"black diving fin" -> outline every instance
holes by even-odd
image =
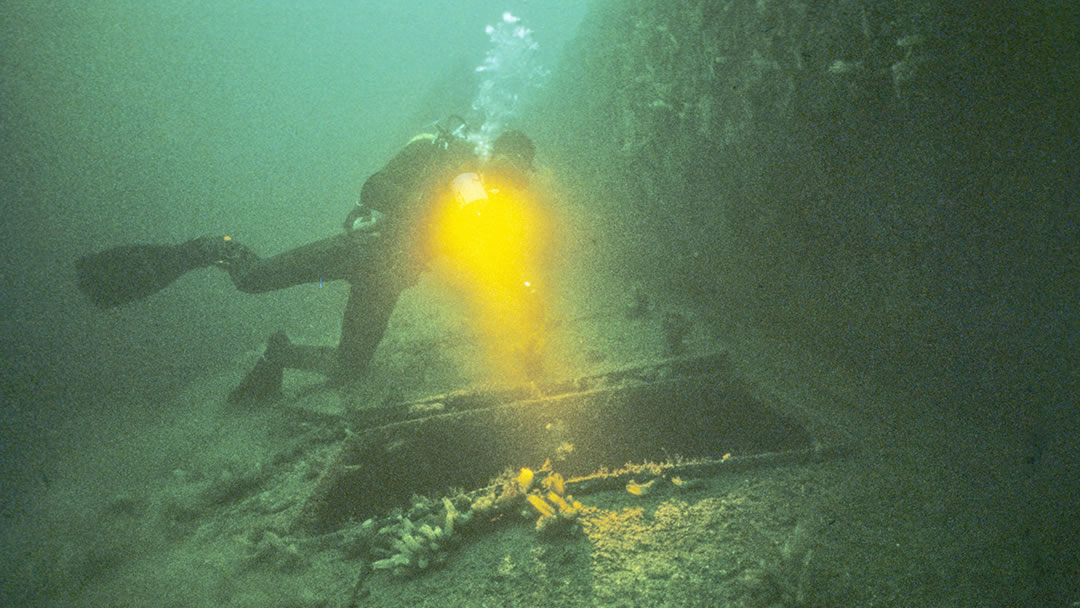
[[[188,271],[208,266],[220,260],[221,238],[202,237],[176,245],[133,244],[116,247],[81,257],[75,263],[78,285],[94,305],[103,308],[111,308],[147,297],[165,288]]]

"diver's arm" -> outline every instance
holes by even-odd
[[[411,142],[388,162],[386,166],[369,177],[364,183],[359,200],[345,219],[344,228],[347,233],[361,227],[365,222],[357,220],[365,220],[375,210],[393,216],[400,215],[400,208],[410,196],[414,196],[418,180],[422,178],[426,166],[430,164],[440,151],[429,139],[418,139]]]

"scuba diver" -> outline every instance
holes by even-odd
[[[154,294],[188,271],[213,265],[224,269],[239,292],[260,293],[327,280],[345,280],[351,285],[337,347],[294,344],[281,330],[269,337],[265,351],[241,383],[228,396],[229,403],[258,402],[280,395],[284,368],[313,371],[340,385],[356,378],[365,370],[384,334],[400,293],[414,284],[438,252],[432,235],[445,201],[456,199],[460,205],[486,196],[484,186],[497,183],[501,188],[519,190],[527,186],[536,149],[529,137],[517,129],[504,132],[492,142],[490,158],[483,161],[466,137],[467,123],[455,115],[456,128],[438,126],[435,133],[415,136],[397,155],[364,182],[359,199],[344,221],[344,232],[270,257],[262,257],[229,237],[202,237],[177,245],[128,245],[85,256],[75,262],[79,287],[97,307],[110,308]]]

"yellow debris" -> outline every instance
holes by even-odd
[[[680,477],[673,477],[671,480],[672,484],[681,490],[690,490],[700,488],[703,484],[702,480],[698,479],[684,479]]]
[[[637,496],[645,496],[650,492],[656,480],[655,479],[643,484],[639,483],[634,480],[629,481],[626,486],[626,490],[631,494]]]
[[[522,468],[517,478],[517,482],[522,492],[528,492],[532,485],[534,478],[534,474],[532,470],[528,468]]]
[[[561,496],[565,494],[565,482],[563,477],[557,473],[553,473],[544,478],[542,484],[543,488],[551,491]]]
[[[527,497],[528,502],[540,513],[541,518],[554,516],[555,512],[555,508],[541,497],[530,493]]]
[[[556,460],[566,460],[569,456],[574,450],[574,445],[571,443],[563,441],[556,449]]]
[[[547,498],[548,501],[553,504],[562,512],[569,512],[573,510],[573,507],[561,496],[553,491],[549,491]]]

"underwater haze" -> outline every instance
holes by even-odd
[[[504,12],[518,12],[543,33],[540,53],[550,60],[573,33],[584,8],[577,2],[215,2],[5,2],[0,18],[2,89],[4,248],[4,385],[14,432],[6,447],[31,442],[58,418],[85,413],[89,402],[158,390],[257,349],[286,316],[320,339],[336,334],[343,296],[313,298],[315,309],[303,317],[281,314],[304,294],[258,299],[232,294],[222,273],[198,272],[151,301],[105,314],[90,308],[74,287],[73,260],[89,252],[131,242],[176,243],[198,236],[228,234],[261,252],[271,253],[338,231],[362,184],[411,136],[447,114],[466,112],[478,92],[474,68],[482,64],[490,43],[484,27],[499,23]]]
[[[550,62],[573,34],[585,8],[578,2],[490,1],[356,2],[198,2],[95,0],[87,2],[2,2],[0,17],[0,140],[5,154],[0,169],[3,227],[2,457],[5,527],[19,491],[42,489],[59,476],[94,474],[57,463],[107,445],[124,445],[143,423],[172,415],[156,408],[159,398],[206,374],[228,372],[253,362],[268,335],[279,328],[316,343],[335,343],[346,293],[340,285],[313,286],[260,298],[238,294],[219,270],[197,271],[151,299],[109,311],[96,310],[76,288],[73,262],[81,255],[126,243],[178,243],[198,236],[227,234],[267,255],[338,232],[366,177],[380,168],[409,138],[450,113],[467,113],[478,92],[477,69],[491,48],[486,26],[501,23],[504,13],[516,13],[543,32],[539,54]],[[110,465],[88,464],[103,473]]]
[[[1080,605],[1080,109],[1080,6],[1073,0],[966,4],[910,0],[444,0],[420,1],[0,0],[0,248],[3,252],[0,378],[0,606],[617,606],[778,608]],[[488,152],[499,133],[520,128],[537,147],[528,187],[519,200],[498,189],[469,200],[480,180],[470,171],[453,179],[462,209],[481,200],[499,211],[438,215],[444,254],[398,297],[369,364],[343,385],[273,360],[267,338],[325,347],[337,345],[351,285],[323,280],[258,294],[241,293],[200,247],[237,242],[266,257],[339,235],[366,182],[414,138],[456,113],[474,126],[461,150]],[[123,260],[128,283],[93,265],[105,296],[146,288],[137,279],[179,277],[164,289],[106,310],[94,306],[76,278],[82,256],[134,244],[174,245],[207,235],[154,267],[151,253]],[[316,368],[324,359],[271,341]],[[361,240],[379,217],[359,215]],[[382,319],[355,307],[345,319]],[[463,276],[440,276],[449,257]]]

